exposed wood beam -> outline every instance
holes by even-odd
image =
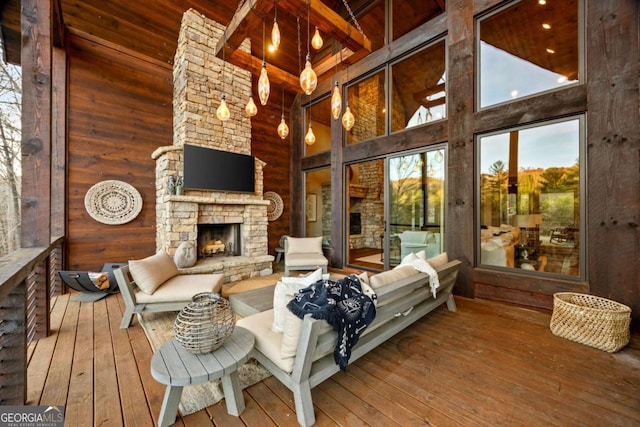
[[[415,92],[413,95],[414,100],[420,103],[424,102],[426,97],[437,93],[443,91],[445,91],[445,83],[439,83],[434,87],[419,91],[420,92]],[[435,104],[438,105],[440,104]]]
[[[234,50],[239,48],[242,42],[247,38],[249,30],[257,28],[257,25],[261,24],[263,18],[274,6],[273,0],[248,0],[238,9],[227,26],[225,31],[226,39],[226,45]],[[224,38],[219,40],[216,46],[215,53],[217,57],[222,57],[222,48],[225,43]]]

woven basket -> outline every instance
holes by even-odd
[[[207,292],[196,294],[192,299],[178,315],[174,323],[174,332],[176,340],[187,350],[192,353],[199,354],[211,352],[221,347],[225,339],[232,334],[235,326],[235,315],[228,301],[217,294]]]
[[[630,339],[630,317],[631,309],[625,305],[604,298],[586,294],[565,292],[554,294],[554,306],[550,324],[550,329],[554,335],[609,352],[615,352],[627,345]]]

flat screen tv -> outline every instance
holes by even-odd
[[[184,144],[184,168],[183,173],[185,189],[192,189],[251,193],[255,192],[255,160],[253,156],[223,151],[197,146]]]

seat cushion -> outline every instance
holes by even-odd
[[[295,358],[289,358],[283,359],[281,356],[281,350],[283,337],[283,333],[277,333],[272,331],[271,326],[273,322],[273,309],[242,318],[237,321],[236,325],[247,329],[252,332],[255,338],[255,349],[257,350],[269,359],[281,369],[289,374],[292,371]]]
[[[136,292],[136,303],[146,303],[177,302],[183,301],[189,302],[195,294],[203,292],[212,292],[216,293],[220,292],[224,278],[223,274],[195,274],[191,275],[178,275],[171,278],[156,289],[154,293],[150,295],[143,292]]]
[[[303,253],[291,253],[286,256],[285,261],[285,265],[288,266],[298,267],[305,266],[328,266],[328,259],[321,254]]]
[[[130,273],[137,286],[142,292],[150,295],[154,293],[159,286],[168,280],[178,275],[178,270],[172,258],[162,250],[156,253],[156,254],[140,260],[130,260],[128,264]]]

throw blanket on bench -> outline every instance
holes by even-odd
[[[375,318],[376,310],[372,299],[367,295],[363,293],[361,284],[358,278],[352,275],[336,281],[319,281],[299,291],[287,305],[288,309],[298,317],[302,319],[305,315],[310,313],[313,318],[327,321],[338,334],[338,341],[334,351],[334,360],[341,370],[345,372],[351,353],[351,349],[358,341],[360,336]]]

